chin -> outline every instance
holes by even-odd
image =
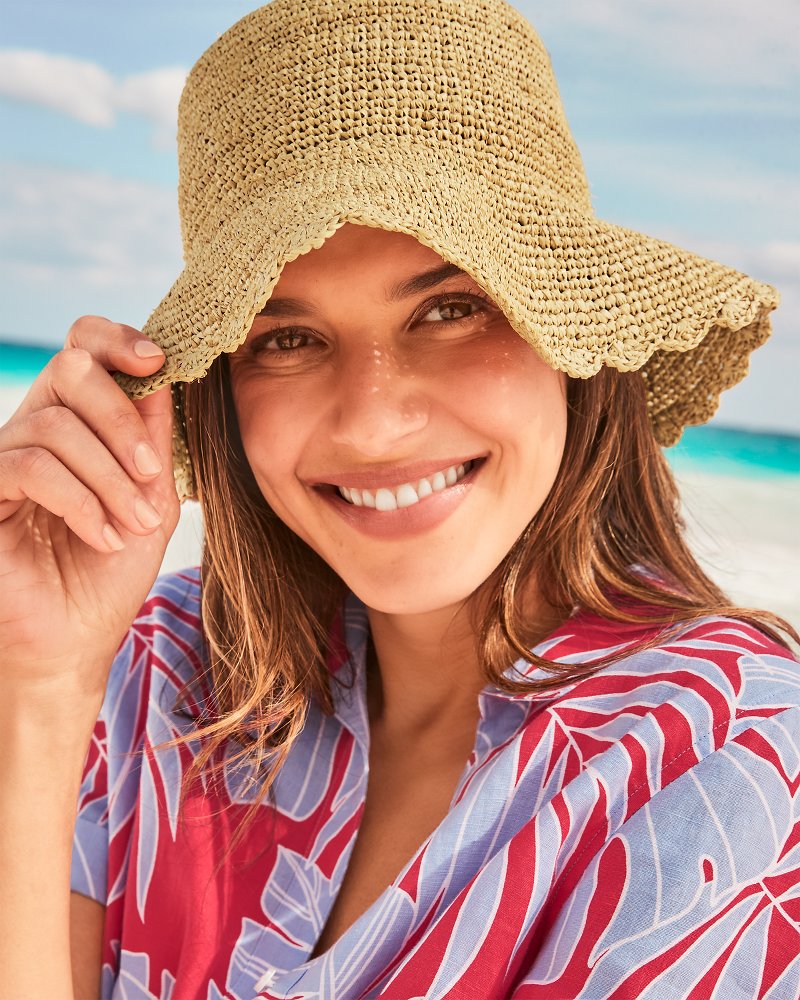
[[[384,614],[397,615],[422,615],[436,612],[463,604],[474,592],[480,581],[473,588],[465,584],[464,579],[452,580],[452,572],[449,579],[438,581],[430,577],[422,583],[418,581],[402,585],[395,581],[389,586],[385,580],[371,583],[362,580],[344,581],[351,591],[371,610]]]

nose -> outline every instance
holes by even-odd
[[[408,439],[425,428],[429,419],[430,402],[422,386],[422,380],[411,362],[399,359],[388,349],[374,344],[353,353],[340,367],[332,417],[331,438],[336,442],[373,459],[395,454],[406,444]]]

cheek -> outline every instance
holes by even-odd
[[[249,385],[244,381],[237,387],[234,382],[234,398],[240,435],[246,457],[262,495],[270,508],[292,531],[314,548],[313,541],[296,515],[298,483],[295,472],[310,434],[309,428],[313,419],[308,410],[313,404],[313,399],[302,401],[303,392],[294,389],[290,393],[276,391],[274,387],[267,390],[261,385]]]
[[[313,404],[313,399],[302,400],[302,391],[283,392],[273,386],[268,388],[259,380],[240,379],[233,382],[233,394],[239,429],[246,457],[265,495],[273,483],[277,484],[293,474],[307,434],[306,430],[310,417],[309,407]]]
[[[457,383],[452,386],[452,399],[460,399],[462,409],[467,408],[474,426],[500,443],[504,451],[519,452],[519,458],[533,457],[532,468],[540,467],[545,476],[550,469],[554,478],[563,452],[567,430],[566,374],[549,367],[510,327],[507,334],[496,338],[494,349],[488,353],[484,352],[461,370]]]

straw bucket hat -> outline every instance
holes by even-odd
[[[171,382],[180,416],[180,384],[200,378],[221,353],[235,350],[266,303],[286,263],[319,246],[346,221],[410,234],[470,275],[503,311],[512,327],[549,364],[575,377],[592,377],[604,364],[624,371],[640,370],[647,384],[649,415],[658,442],[675,444],[687,424],[703,423],[717,410],[720,392],[746,376],[749,354],[770,335],[769,313],[780,301],[775,289],[729,267],[595,217],[581,159],[563,112],[548,53],[530,23],[504,0],[275,0],[241,19],[210,46],[191,70],[180,101],[178,136],[180,209],[185,267],[142,330],[165,350],[166,363],[151,379],[117,376],[125,391],[137,398]],[[175,430],[175,475],[182,500],[195,492],[180,417]]]

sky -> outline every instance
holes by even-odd
[[[800,434],[800,415],[796,387],[800,370],[800,94],[800,4],[792,0],[561,0],[518,0],[513,5],[535,26],[551,55],[567,117],[583,157],[596,216],[707,255],[777,287],[782,296],[770,342],[753,354],[750,377],[724,394],[714,423]],[[177,101],[188,69],[215,38],[258,4],[236,0],[30,0],[5,6],[0,37],[0,300],[4,304],[0,338],[58,347],[74,319],[89,312],[140,327],[181,271],[175,131]]]

